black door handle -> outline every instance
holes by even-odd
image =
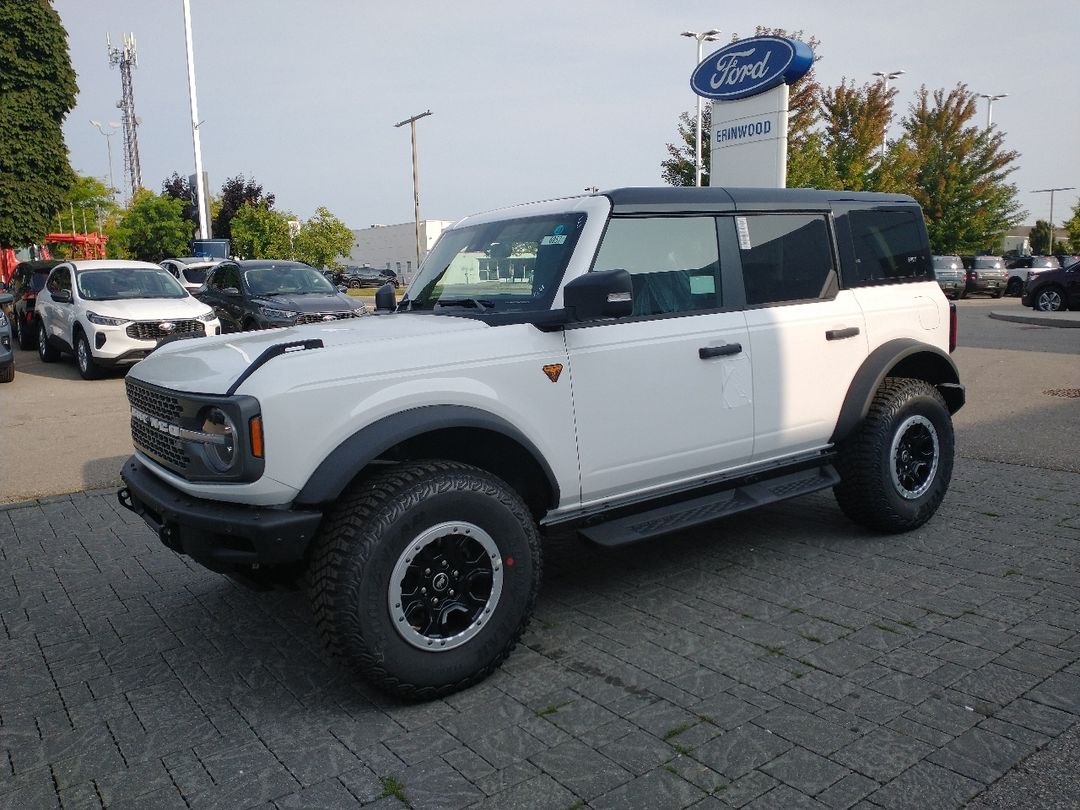
[[[733,343],[720,346],[703,347],[699,348],[699,358],[706,359],[714,357],[735,355],[742,352],[742,346],[738,343]]]
[[[826,333],[826,339],[830,341],[854,337],[860,333],[858,326],[834,330],[828,330]]]

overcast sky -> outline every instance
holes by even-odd
[[[898,81],[898,112],[906,111],[917,87],[951,88],[961,81],[977,92],[1010,95],[993,106],[993,123],[1007,132],[1006,146],[1021,153],[1013,178],[1030,221],[1049,218],[1050,195],[1029,192],[1053,186],[1080,186],[1080,128],[1075,41],[1080,31],[1080,1],[1054,0],[1021,3],[998,0],[911,0],[895,4],[824,0],[735,3],[628,0],[552,0],[531,4],[489,0],[378,3],[353,0],[191,0],[204,167],[216,192],[225,178],[243,173],[277,195],[277,207],[307,217],[324,204],[353,228],[413,220],[409,130],[392,124],[429,108],[433,115],[418,122],[421,210],[423,218],[452,219],[503,205],[580,193],[587,186],[659,185],[666,143],[676,140],[677,114],[695,107],[688,79],[696,63],[696,44],[678,33],[719,27],[725,44],[732,33],[748,37],[759,24],[818,36],[818,78],[826,86],[846,78],[870,82],[873,71],[907,70]],[[104,178],[108,172],[105,139],[88,121],[119,121],[120,74],[106,62],[105,36],[135,32],[139,59],[134,81],[143,185],[156,191],[171,172],[194,173],[181,0],[54,0],[65,26],[81,93],[64,129],[76,170]],[[1059,225],[1077,200],[1077,190],[1056,193],[1053,218]],[[112,138],[116,184],[122,188],[122,138]],[[977,122],[985,124],[986,102],[981,100]]]

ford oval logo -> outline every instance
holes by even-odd
[[[704,59],[691,76],[691,87],[698,96],[718,100],[734,100],[754,96],[784,83],[791,84],[806,73],[813,64],[813,52],[804,42],[767,35],[738,41],[718,50]]]

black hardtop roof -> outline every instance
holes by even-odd
[[[59,264],[64,260],[45,259],[47,260],[31,260],[20,262],[15,266],[15,271],[21,270],[26,270],[32,273],[47,272]]]
[[[643,209],[702,210],[708,208],[720,210],[740,210],[790,208],[805,209],[828,209],[832,204],[853,202],[874,205],[916,205],[915,199],[907,195],[886,193],[793,188],[662,187],[625,187],[598,193],[609,198],[615,208],[630,209]]]

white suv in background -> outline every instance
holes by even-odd
[[[73,354],[83,379],[95,379],[102,368],[131,364],[144,358],[166,339],[220,334],[220,323],[211,309],[191,296],[171,274],[158,265],[145,262],[114,260],[67,261],[52,270],[44,288],[38,293],[35,311],[38,325],[39,355],[43,362],[54,362],[65,352]]]
[[[180,257],[162,260],[161,265],[189,291],[193,294],[205,285],[209,270],[221,261],[220,259],[208,259],[201,257]]]

